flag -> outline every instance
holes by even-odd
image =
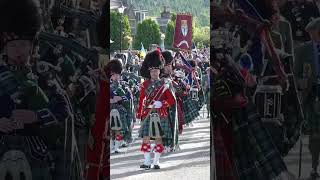
[[[192,67],[181,53],[179,53],[182,61],[185,66],[188,70],[190,72],[192,72],[188,74],[186,80],[185,78],[186,82],[187,83],[189,83],[187,84],[192,85],[192,80],[193,80],[192,76],[193,72]]]
[[[141,41],[141,46],[140,55],[143,59],[146,55],[146,52],[142,43]]]
[[[192,69],[192,67],[181,53],[179,53],[181,57],[182,61],[187,67],[190,71]]]
[[[192,15],[189,13],[178,13],[176,16],[176,22],[174,34],[173,47],[176,48],[182,49],[189,50],[192,48]]]

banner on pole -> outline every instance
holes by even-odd
[[[176,15],[176,24],[175,28],[174,37],[173,47],[176,48],[182,49],[189,50],[192,48],[192,15],[189,13],[180,13]]]

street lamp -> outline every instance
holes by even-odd
[[[123,15],[124,11],[126,7],[125,8],[122,4],[122,6],[118,8],[119,13],[121,14],[120,25],[120,52],[121,54],[122,44],[122,29]]]
[[[161,48],[163,52],[165,49],[164,43],[165,35],[166,34],[161,34],[161,38],[160,36],[161,40]]]

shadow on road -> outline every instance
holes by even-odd
[[[195,166],[204,165],[210,163],[210,162],[209,158],[208,160],[193,162],[187,163],[183,163],[176,166],[173,166],[162,168],[159,170],[153,170],[145,171],[147,170],[142,170],[138,167],[137,166],[137,171],[129,172],[120,174],[112,175],[109,177],[112,179],[125,178],[129,178],[131,176],[138,175],[144,173],[151,173],[167,171],[171,171],[186,167]]]

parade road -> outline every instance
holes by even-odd
[[[143,162],[143,155],[140,150],[141,143],[141,139],[136,139],[130,146],[120,149],[122,153],[116,154],[112,154],[110,158],[110,165],[111,179],[116,180],[141,180],[145,179],[160,180],[167,179],[202,180],[206,180],[210,179],[210,125],[209,118],[207,118],[207,112],[203,118],[203,111],[207,111],[205,105],[200,111],[201,116],[194,120],[194,126],[185,128],[179,138],[180,150],[162,154],[160,161],[161,169],[157,170],[153,169],[148,170],[140,169],[139,167]],[[136,123],[133,133],[133,138],[137,137],[138,130],[140,126]]]
[[[308,136],[304,135],[303,137],[302,135],[302,143],[303,143],[301,156],[302,161],[301,166],[301,176],[299,180],[309,180],[310,178],[310,173],[312,168],[311,163],[311,155],[308,148]],[[289,171],[295,175],[295,177],[299,177],[299,163],[300,145],[300,141],[298,141],[294,147],[290,152],[285,158],[285,162],[287,166]],[[315,180],[319,180],[320,178],[316,178],[318,179],[312,179]]]

